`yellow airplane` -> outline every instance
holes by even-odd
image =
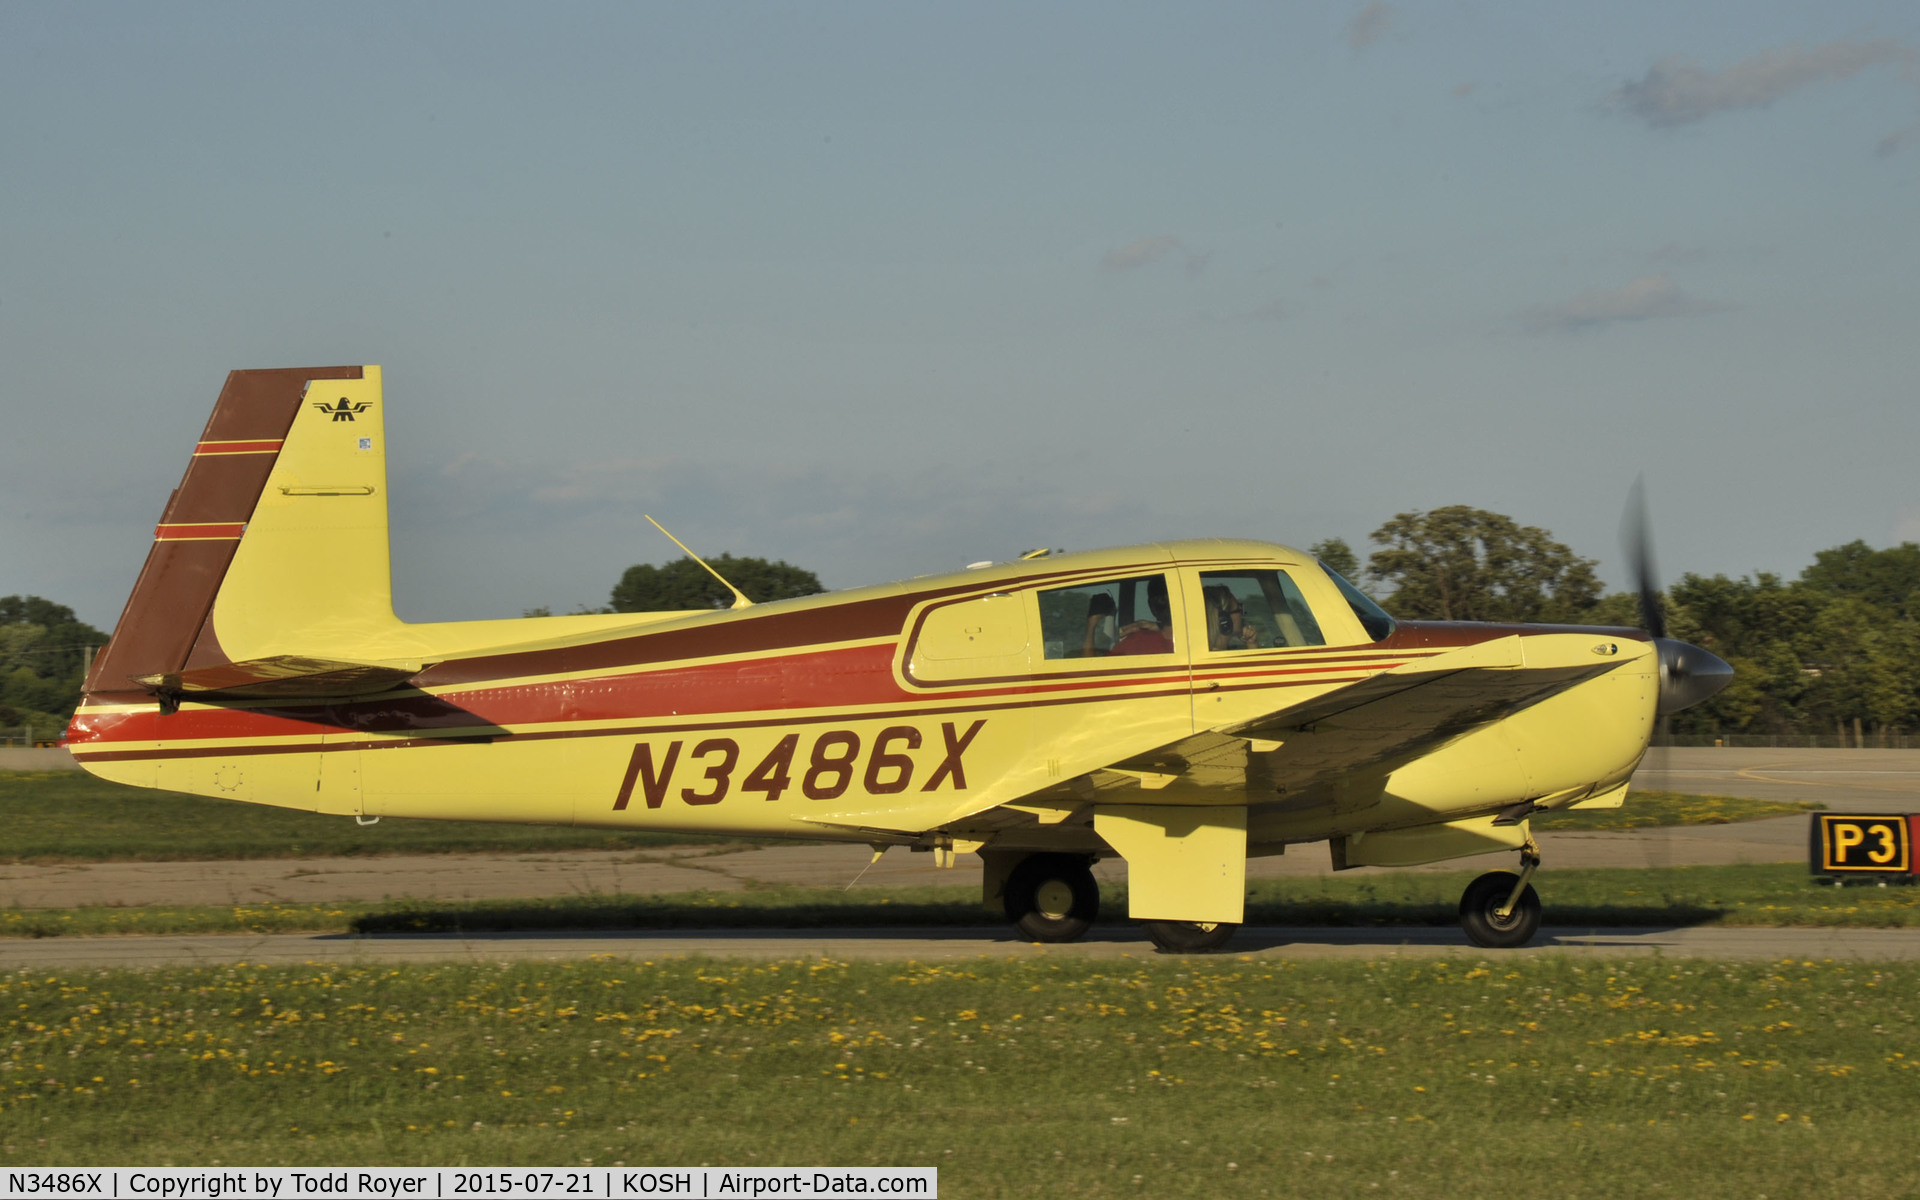
[[[1464,930],[1481,946],[1524,945],[1540,924],[1529,813],[1620,804],[1656,719],[1724,687],[1731,669],[1703,650],[1634,629],[1397,621],[1307,553],[1255,541],[1193,540],[982,564],[951,574],[724,610],[407,624],[392,613],[381,370],[371,366],[231,372],[109,644],[95,659],[67,744],[87,771],[123,783],[374,820],[392,816],[817,839],[931,851],[939,866],[972,852],[984,860],[984,902],[1035,941],[1079,938],[1098,915],[1093,863],[1117,855],[1127,862],[1130,912],[1169,953],[1217,950],[1243,921],[1247,859],[1326,841],[1334,868],[1413,865],[1501,849],[1519,851],[1523,870],[1482,875],[1461,900]]]

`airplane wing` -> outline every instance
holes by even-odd
[[[1042,790],[1003,807],[1048,819],[1050,814],[1098,800],[1102,804],[1165,804],[1163,790],[1178,781],[1183,788],[1223,789],[1302,807],[1333,800],[1332,784],[1347,775],[1370,770],[1388,770],[1618,666],[1618,660],[1526,666],[1518,637],[1507,637],[1399,667],[1293,705],[1120,758],[1104,768]]]
[[[886,836],[944,828],[978,834],[1035,822],[1050,824],[1087,819],[1092,805],[1209,804],[1205,791],[1218,790],[1220,804],[1277,804],[1298,810],[1337,802],[1340,782],[1362,772],[1385,773],[1455,739],[1622,665],[1621,658],[1563,657],[1525,646],[1516,634],[1490,640],[1386,670],[1362,680],[1232,724],[1145,748],[1118,747],[1107,765],[1026,792],[980,797],[955,808],[929,798],[886,811],[828,812],[800,818],[809,823]]]

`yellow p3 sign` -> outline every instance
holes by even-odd
[[[1821,813],[1814,815],[1812,857],[1815,870],[1824,873],[1908,873],[1912,871],[1912,816],[1896,814],[1861,815]]]

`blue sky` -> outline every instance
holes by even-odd
[[[650,511],[698,550],[788,558],[839,587],[942,570],[1044,544],[1074,548],[1208,534],[1355,544],[1395,512],[1465,502],[1546,527],[1623,582],[1615,531],[1630,483],[1645,472],[1665,572],[1797,572],[1819,548],[1920,538],[1920,222],[1920,9],[1908,4],[742,5],[12,5],[0,7],[0,421],[0,590],[55,597],[102,627],[113,622],[223,376],[231,367],[380,362],[386,370],[398,608],[409,620],[483,617],[601,602],[625,565],[677,555],[639,516]]]

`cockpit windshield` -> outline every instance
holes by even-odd
[[[1395,621],[1387,612],[1336,571],[1321,562],[1321,566],[1339,589],[1372,640],[1379,641],[1391,635],[1395,627]]]

